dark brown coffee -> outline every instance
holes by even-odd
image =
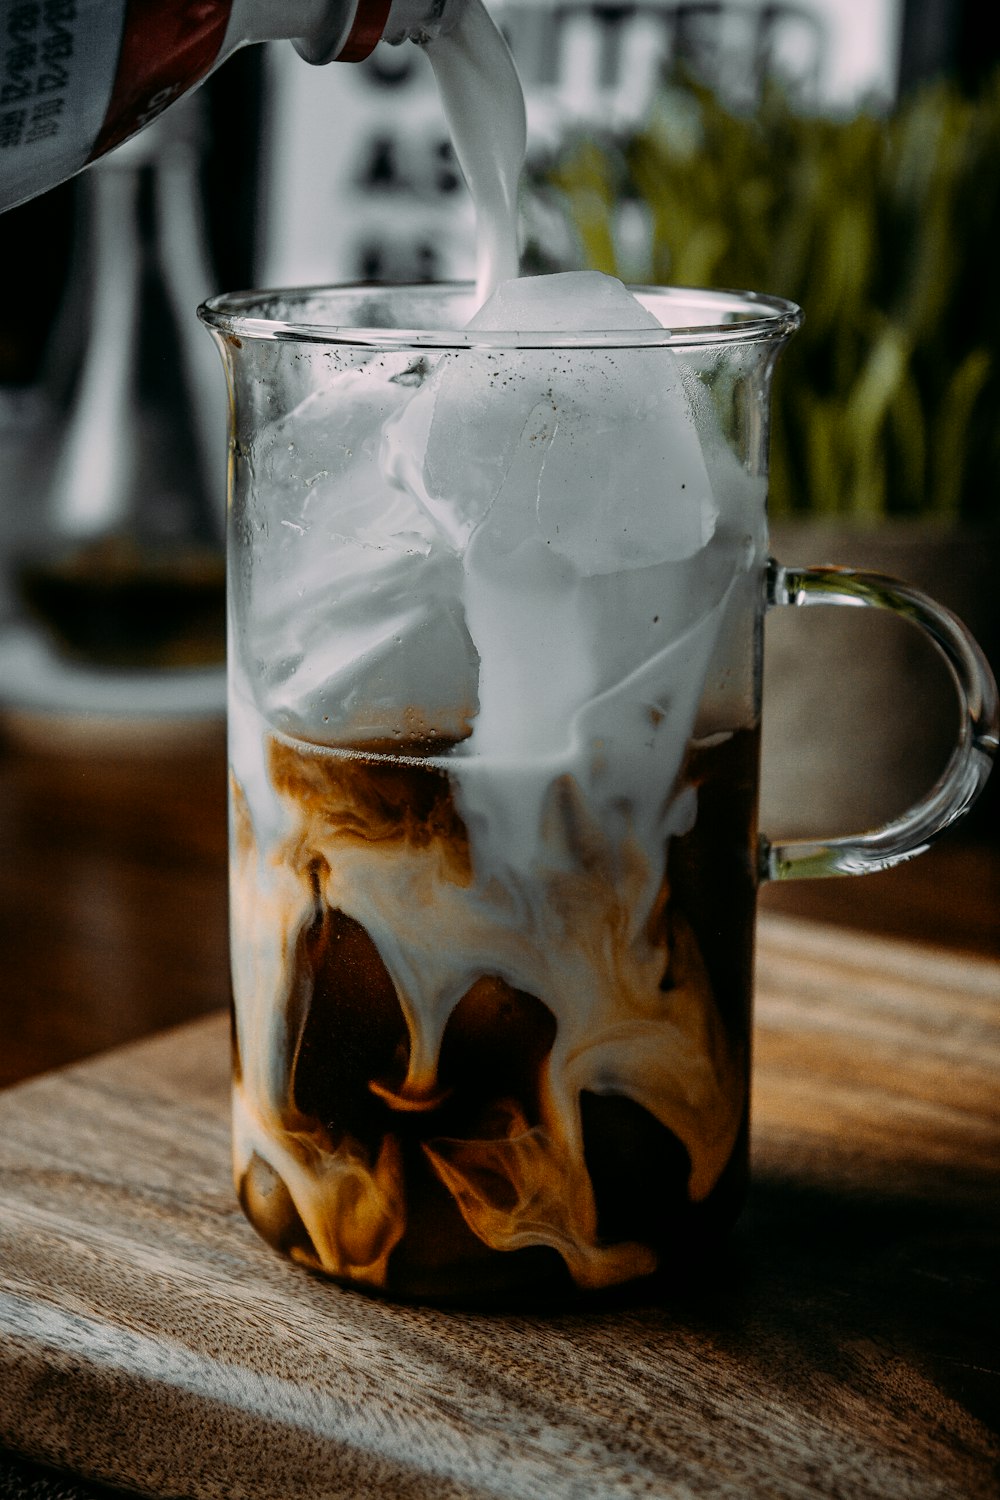
[[[653,885],[636,883],[629,853],[602,844],[568,776],[559,799],[562,855],[545,875],[524,886],[479,874],[462,813],[461,772],[450,770],[445,746],[331,752],[272,736],[268,748],[268,779],[287,818],[280,841],[264,851],[237,789],[236,844],[245,874],[234,879],[235,948],[253,949],[255,927],[284,934],[254,960],[260,980],[280,986],[280,1014],[263,994],[257,1016],[241,1014],[236,1029],[236,1162],[240,1199],[251,1222],[272,1246],[325,1273],[404,1296],[463,1299],[554,1287],[595,1289],[655,1272],[723,1231],[738,1211],[746,1175],[747,1074],[756,872],[755,797],[759,735],[744,729],[690,751],[683,778],[698,793],[695,826],[669,841],[667,869]],[[659,889],[645,911],[629,909],[634,889]]]

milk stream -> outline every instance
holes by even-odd
[[[519,271],[518,219],[518,191],[526,147],[526,125],[524,99],[517,71],[506,43],[481,0],[466,0],[454,29],[427,44],[426,51],[433,69],[455,151],[475,206],[477,226],[476,290],[478,303],[483,303],[501,282],[516,277]]]
[[[685,781],[710,672],[728,678],[718,650],[753,589],[760,536],[749,536],[747,516],[763,516],[763,482],[743,469],[666,347],[647,349],[505,352],[499,369],[484,356],[430,355],[418,377],[392,356],[349,368],[275,427],[271,482],[279,489],[298,423],[335,417],[352,450],[325,520],[321,485],[309,500],[318,534],[336,531],[341,513],[357,528],[335,557],[307,548],[299,577],[281,577],[287,605],[258,620],[232,674],[233,962],[239,1066],[235,1094],[234,1169],[249,1216],[273,1243],[333,1276],[394,1289],[394,1256],[415,1254],[407,1235],[429,1235],[420,1194],[447,1192],[454,1217],[491,1253],[548,1246],[580,1287],[602,1287],[654,1270],[659,1252],[639,1232],[605,1240],[590,1170],[583,1100],[629,1100],[684,1148],[687,1204],[707,1201],[726,1171],[745,1116],[745,1035],[723,1016],[689,913],[677,908],[665,876],[669,845],[697,826],[700,791]],[[468,0],[456,29],[427,46],[478,216],[477,325],[652,329],[658,320],[608,277],[517,279],[517,187],[524,155],[524,99],[507,49],[480,0]],[[357,1085],[365,1119],[379,1099],[391,1121],[376,1141],[343,1120],[335,1100],[322,1120],[302,1108],[294,1082],[317,1047],[312,1029],[321,966],[360,942],[400,1028],[394,1052]],[[479,1017],[543,1013],[553,1025],[525,1098],[500,1092],[461,1133],[440,1074],[444,1039],[471,1007]],[[438,691],[464,704],[441,751],[393,759],[383,745],[415,724],[434,723]],[[365,697],[373,665],[399,685],[399,701],[375,712]],[[292,662],[288,676],[255,683],[253,662]],[[423,1120],[418,1177],[413,1166],[414,1129]]]

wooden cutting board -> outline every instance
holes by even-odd
[[[242,1221],[228,1179],[227,1024],[218,1016],[0,1094],[0,1442],[17,1452],[147,1494],[206,1500],[333,1500],[337,1497],[574,1497],[949,1497],[997,1497],[1000,1411],[997,1272],[1000,1267],[1000,965],[773,918],[761,920],[755,1103],[755,1180],[749,1209],[725,1254],[699,1285],[660,1303],[548,1315],[482,1315],[385,1304],[332,1286],[277,1259]]]

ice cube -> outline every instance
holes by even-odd
[[[538,528],[547,543],[571,560],[584,577],[689,558],[704,548],[714,532],[717,510],[699,442],[671,352],[662,348],[593,354],[588,362],[586,391],[573,381],[552,406],[548,439],[538,473],[536,508]]]
[[[408,729],[447,738],[461,738],[476,707],[477,661],[460,606],[462,571],[455,554],[400,533],[393,544],[370,545],[355,538],[342,538],[334,551],[303,548],[302,567],[289,577],[284,597],[252,624],[254,655],[270,664],[258,683],[259,706],[278,727],[311,739],[345,743],[404,737]]]
[[[413,592],[413,580],[406,569],[385,569],[374,596],[366,590],[343,594],[306,652],[299,667],[271,690],[265,707],[269,717],[281,730],[313,740],[355,744],[419,738],[449,740],[462,739],[476,710],[476,658],[454,590]]]
[[[440,536],[457,553],[461,553],[496,496],[515,448],[523,417],[512,394],[497,386],[493,367],[482,358],[442,354],[428,380],[403,409],[385,423],[382,440],[381,469],[388,480],[415,499]]]
[[[265,428],[253,458],[257,478],[248,524],[269,529],[272,539],[251,575],[236,584],[253,592],[252,607],[243,613],[247,655],[260,664],[255,690],[260,708],[280,727],[312,739],[337,741],[387,738],[418,722],[445,737],[460,737],[475,706],[476,658],[461,615],[462,566],[412,497],[386,481],[380,461],[380,434],[384,421],[415,394],[406,356],[378,355],[353,368],[337,370],[294,409]]]
[[[485,350],[445,355],[410,404],[386,425],[385,470],[414,496],[451,546],[462,552],[485,519],[509,533],[515,521],[574,566],[582,576],[688,558],[704,547],[713,533],[717,512],[687,394],[671,350],[655,346],[640,348]],[[472,320],[470,329],[611,331],[660,328],[658,321],[615,279],[592,271],[506,281]]]
[[[616,278],[594,271],[583,271],[520,278],[503,282],[472,318],[468,326],[473,329],[505,331],[612,331],[662,327],[657,318],[640,304],[630,291]]]

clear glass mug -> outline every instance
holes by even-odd
[[[260,292],[212,299],[200,312],[221,349],[230,389],[230,695],[235,1176],[244,1212],[271,1246],[328,1276],[400,1296],[464,1300],[598,1290],[659,1272],[718,1239],[737,1214],[746,1187],[753,933],[759,881],[880,869],[916,854],[968,808],[987,777],[997,733],[996,687],[975,642],[952,616],[913,590],[877,575],[780,565],[768,558],[766,513],[769,389],[775,358],[800,318],[794,305],[754,294],[639,289],[664,329],[589,335],[461,332],[472,310],[466,287]],[[763,615],[771,606],[858,605],[899,612],[928,634],[949,664],[960,698],[955,752],[940,782],[901,819],[855,837],[776,844],[756,830]]]

